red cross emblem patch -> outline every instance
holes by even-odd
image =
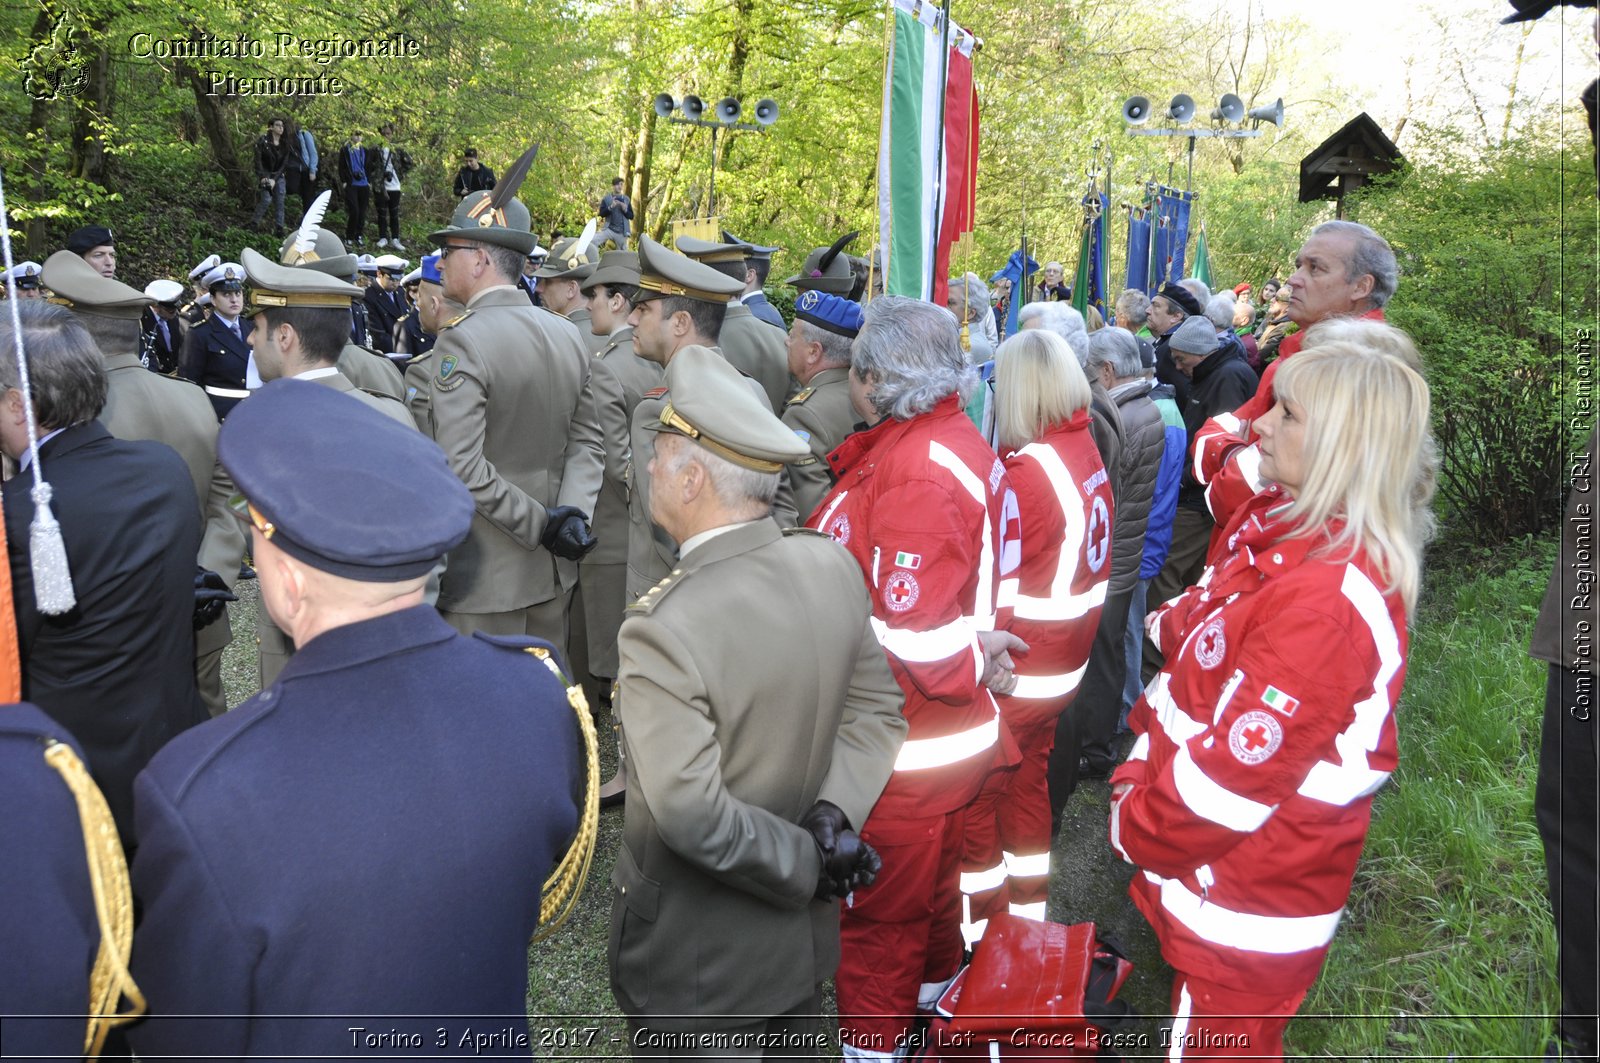
[[[1195,640],[1195,656],[1198,663],[1207,670],[1214,668],[1222,662],[1226,651],[1226,642],[1224,634],[1224,623],[1221,617],[1215,617],[1204,625]]]
[[[1245,713],[1238,717],[1230,728],[1228,738],[1230,750],[1237,759],[1247,765],[1259,764],[1272,756],[1282,744],[1283,736],[1282,726],[1277,719],[1268,713],[1257,710]]]
[[[884,586],[883,596],[887,608],[895,612],[904,612],[913,607],[918,599],[920,591],[917,581],[910,571],[897,569],[890,574]]]

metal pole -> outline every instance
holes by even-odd
[[[948,90],[950,20],[950,0],[943,0],[940,34],[941,62],[940,103],[937,137],[937,160],[933,201],[933,213],[930,231],[933,239],[928,268],[930,272],[928,290],[930,294],[936,290],[937,278],[931,274],[937,264],[937,247],[941,234],[942,207],[945,190],[945,161],[946,117]]]
[[[1196,145],[1196,137],[1192,136],[1188,136],[1187,168],[1186,187],[1185,191],[1192,195],[1193,186],[1192,185],[1193,163],[1195,155]]]
[[[710,186],[706,216],[710,218],[715,217],[714,201],[715,193],[715,182],[717,163],[716,141],[719,130],[719,126],[713,125],[711,135],[711,163]]]

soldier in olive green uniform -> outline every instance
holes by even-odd
[[[596,356],[605,345],[605,337],[596,335],[591,329],[591,313],[582,289],[583,282],[593,273],[600,256],[594,245],[592,235],[559,240],[546,260],[534,273],[541,306],[569,321],[577,327],[580,339],[587,353]]]
[[[434,370],[412,410],[423,413],[418,425],[440,445],[454,470],[471,491],[477,508],[468,540],[449,555],[438,602],[445,619],[464,632],[541,636],[566,652],[568,597],[577,584],[577,560],[595,544],[587,526],[603,481],[604,451],[592,390],[589,361],[569,324],[530,304],[514,281],[535,241],[526,208],[514,196],[533,158],[528,151],[492,192],[476,192],[463,199],[448,226],[430,236],[439,247],[444,294],[466,306],[464,314],[442,327],[430,356]]]
[[[724,274],[737,282],[739,287],[725,313],[719,344],[721,351],[733,366],[762,385],[774,412],[780,411],[792,388],[786,359],[784,333],[757,318],[741,300],[746,274],[746,247],[738,244],[718,244],[690,237],[679,237],[675,243],[679,252]]]
[[[627,471],[631,452],[630,431],[632,413],[646,393],[660,384],[661,367],[636,356],[627,319],[639,280],[637,252],[608,250],[593,273],[582,282],[591,315],[591,324],[606,344],[591,362],[593,388],[605,446],[605,475],[592,523],[599,545],[579,563],[579,578],[584,630],[573,635],[573,667],[580,679],[587,675],[591,706],[609,708],[617,666],[616,637],[626,602],[626,568],[629,538]]]
[[[863,314],[859,304],[814,290],[807,290],[795,302],[795,319],[788,336],[788,364],[791,373],[803,387],[785,406],[781,419],[808,445],[808,456],[787,466],[797,511],[803,523],[832,487],[834,479],[827,455],[854,430],[859,418],[851,406],[849,390],[850,346],[861,326]]]
[[[650,426],[656,486],[651,511],[682,551],[676,568],[629,609],[620,634],[620,687],[631,771],[622,845],[613,874],[612,927],[608,957],[614,997],[634,1028],[638,1055],[714,1055],[714,1051],[652,1050],[656,1032],[795,1038],[819,1035],[820,986],[839,961],[838,898],[872,880],[879,858],[851,829],[864,821],[889,777],[905,733],[901,692],[869,625],[869,607],[858,571],[843,548],[805,529],[780,530],[768,516],[782,466],[806,450],[715,352],[692,345],[678,352],[665,371],[673,396]],[[770,1054],[816,1057],[799,1040]],[[753,1059],[763,1053],[752,1045],[734,1054]]]
[[[335,366],[348,327],[350,302],[360,297],[360,288],[307,266],[281,267],[246,247],[241,260],[252,288],[245,312],[255,320],[250,340],[255,363],[263,382],[292,377],[324,385],[410,428],[416,428],[405,406],[390,397],[360,389]],[[270,687],[295,651],[295,645],[263,607],[257,610],[258,677],[262,690]]]
[[[320,216],[319,207],[325,204],[322,196],[331,196],[331,192],[325,192],[318,199],[302,221],[301,228],[288,236],[281,248],[280,261],[283,265],[306,268],[352,283],[357,275],[357,256],[348,253],[342,241],[334,234],[324,229],[313,219]],[[391,360],[369,347],[359,345],[348,339],[348,327],[346,340],[335,366],[359,388],[405,402],[405,390],[400,372]]]
[[[98,420],[116,437],[126,440],[155,440],[175,449],[189,468],[201,510],[203,534],[197,565],[217,576],[231,589],[238,577],[246,545],[244,533],[226,505],[234,492],[232,483],[216,459],[217,418],[205,391],[188,381],[166,377],[144,368],[139,359],[141,313],[153,300],[126,284],[104,277],[72,251],[60,251],[47,260],[42,275],[58,302],[70,307],[92,335],[103,353],[107,380],[107,399]],[[222,654],[233,637],[227,613],[195,632],[197,686],[210,714],[216,716],[228,710],[221,675]]]

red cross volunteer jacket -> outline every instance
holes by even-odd
[[[890,419],[850,436],[828,456],[836,475],[835,487],[814,512],[810,526],[826,533],[848,549],[863,569],[872,603],[871,625],[906,696],[904,711],[910,730],[873,816],[913,818],[943,814],[969,804],[992,766],[1015,761],[1015,746],[1001,725],[995,700],[981,682],[983,659],[976,633],[1007,625],[1021,551],[1017,503],[1002,464],[966,416],[957,397],[951,395],[927,413],[904,421]]]
[[[1165,957],[1176,969],[1248,991],[1269,984],[1288,993],[1313,983],[1341,916],[1369,824],[1372,796],[1397,765],[1394,707],[1403,683],[1407,640],[1402,600],[1382,590],[1382,580],[1365,557],[1328,553],[1326,531],[1293,539],[1279,516],[1286,498],[1276,486],[1256,495],[1227,527],[1225,559],[1208,569],[1200,583],[1150,616],[1147,627],[1168,661],[1129,715],[1137,744],[1111,782],[1134,784],[1111,804],[1110,841],[1137,868],[1129,893],[1156,931]]]
[[[1017,686],[1010,696],[1000,699],[1005,719],[1019,723],[1053,720],[1070,703],[1083,676],[1103,605],[1111,567],[1113,500],[1110,482],[1090,433],[1090,416],[1087,408],[1005,459],[1006,470],[1018,499],[1023,530],[1018,594],[1009,630],[1029,644],[1029,651],[1016,657]]]

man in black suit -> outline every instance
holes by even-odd
[[[219,457],[240,489],[265,608],[297,642],[298,651],[268,688],[235,710],[181,736],[153,760],[136,784],[141,848],[132,875],[142,907],[132,971],[153,1016],[128,1034],[139,1057],[328,1058],[352,1043],[352,1028],[397,1035],[406,1055],[459,1054],[462,1034],[484,1026],[475,1016],[523,1014],[528,982],[527,944],[540,919],[540,886],[575,832],[582,778],[576,715],[547,644],[519,636],[460,636],[422,599],[425,580],[439,558],[466,538],[474,517],[473,499],[431,439],[315,381],[279,380],[266,384],[223,425]],[[283,455],[337,455],[337,461],[284,461]]]
[[[405,317],[409,309],[400,281],[407,263],[397,256],[387,254],[376,257],[376,279],[366,287],[363,296],[373,347],[380,353],[387,354],[396,350],[395,325]]]
[[[250,349],[248,339],[254,323],[241,317],[244,304],[244,269],[238,263],[219,264],[206,274],[204,282],[212,299],[212,312],[207,319],[191,328],[180,368],[180,375],[201,385],[210,399],[220,422],[235,405],[250,394],[245,385]]]
[[[141,361],[151,371],[168,376],[176,376],[188,327],[179,314],[179,303],[183,295],[183,287],[174,281],[162,279],[151,282],[145,289],[145,294],[155,300],[141,315]]]
[[[52,491],[50,506],[60,526],[76,604],[66,614],[44,615],[37,606],[29,550],[34,481],[11,322],[0,323],[0,449],[23,467],[2,489],[24,695],[69,730],[83,747],[95,779],[106,796],[125,845],[132,846],[132,786],[134,777],[169,738],[208,717],[197,691],[194,667],[195,562],[201,539],[200,508],[187,466],[173,449],[157,442],[116,440],[96,419],[105,401],[107,386],[100,353],[82,324],[62,306],[19,303],[39,433],[39,469]]]

